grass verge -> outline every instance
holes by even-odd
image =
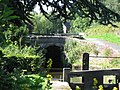
[[[118,35],[107,33],[103,34],[94,36],[88,36],[88,38],[96,38],[108,41],[109,42],[116,43],[114,44],[120,45],[120,37],[116,36]]]

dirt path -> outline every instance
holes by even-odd
[[[52,90],[72,90],[67,82],[54,81],[52,81]]]
[[[86,40],[94,43],[99,45],[108,46],[117,51],[120,52],[120,46],[119,46],[116,44],[106,41],[100,39],[92,38],[87,38]]]

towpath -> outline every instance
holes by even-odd
[[[103,40],[94,38],[88,38],[84,39],[88,41],[91,42],[92,42],[99,45],[108,46],[117,51],[120,52],[120,46],[116,44]]]

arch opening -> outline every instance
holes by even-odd
[[[45,55],[46,61],[46,62],[50,59],[52,59],[52,68],[63,68],[63,63],[62,56],[62,52],[61,47],[60,47],[53,45],[48,47],[47,46]]]

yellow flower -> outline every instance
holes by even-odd
[[[52,77],[49,73],[47,76],[48,80],[51,80],[52,78]]]
[[[118,90],[118,88],[116,87],[114,87],[113,90]]]

